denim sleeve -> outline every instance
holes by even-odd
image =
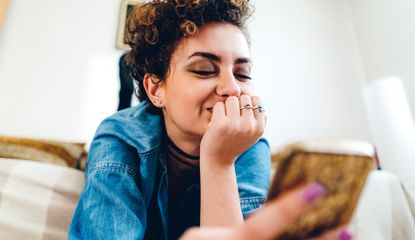
[[[87,165],[85,186],[72,220],[67,239],[143,239],[146,227],[146,204],[138,187],[135,179],[137,168],[128,162],[137,159],[137,153],[126,144],[116,137],[110,136],[102,136],[95,139],[91,146],[90,154]]]
[[[263,204],[266,198],[270,183],[270,176],[271,158],[269,145],[266,139],[262,138],[239,157],[235,165],[237,177],[241,208],[244,217],[253,212]]]

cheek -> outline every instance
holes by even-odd
[[[241,86],[241,95],[255,96],[254,95],[254,86],[250,80],[249,82],[245,83],[244,82]]]
[[[176,109],[183,114],[189,116],[189,114],[193,115],[198,113],[203,104],[209,96],[209,92],[206,87],[188,86],[188,87],[179,91],[171,92],[168,96],[168,105],[170,106],[170,110]]]
[[[195,81],[187,84],[186,87],[178,94],[182,94],[183,98],[187,98],[185,99],[191,104],[196,105],[194,104],[199,104],[203,101],[210,95],[211,95],[213,90],[214,90],[214,85],[207,81],[199,80]]]

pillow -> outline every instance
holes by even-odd
[[[31,160],[50,163],[71,167],[83,170],[85,166],[87,155],[83,143],[75,143],[35,139],[0,136],[0,157],[4,158],[23,159]]]
[[[84,173],[78,170],[57,165],[25,160],[5,159],[0,158],[0,239],[17,240],[23,239],[44,240],[52,239],[57,240],[62,239],[67,239],[67,235],[72,217],[82,190],[84,185]]]

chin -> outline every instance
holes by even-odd
[[[203,137],[205,133],[207,128],[207,124],[205,125],[199,125],[195,130],[195,135],[199,136],[201,138]]]

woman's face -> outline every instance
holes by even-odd
[[[170,64],[170,71],[161,88],[164,102],[163,112],[167,130],[169,135],[181,138],[194,139],[200,140],[203,136],[211,119],[213,106],[220,101],[224,102],[228,96],[240,96],[244,94],[252,97],[253,87],[250,77],[252,64],[249,55],[249,48],[245,37],[239,28],[230,24],[215,23],[206,25],[199,29],[199,33],[194,37],[181,40],[172,56]]]

